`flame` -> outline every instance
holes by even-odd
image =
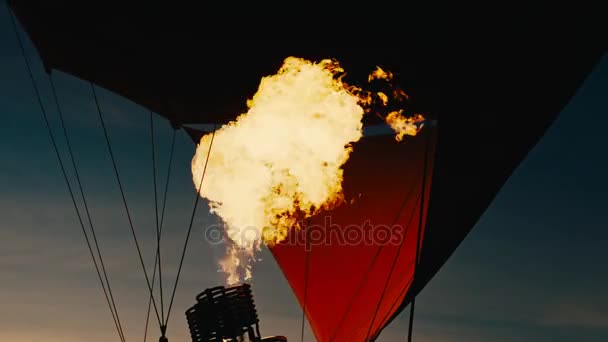
[[[378,92],[377,95],[381,101],[384,106],[386,106],[388,104],[389,100],[387,95],[382,92]]]
[[[384,70],[378,66],[377,65],[376,70],[372,71],[368,77],[368,81],[370,82],[374,80],[380,79],[381,80],[391,81],[393,77],[393,74]]]
[[[220,267],[228,276],[227,283],[231,285],[251,277],[251,261],[262,243],[271,246],[284,240],[290,229],[298,229],[298,220],[309,217],[322,210],[328,210],[343,202],[342,192],[343,166],[353,150],[353,146],[362,136],[362,118],[371,105],[379,101],[383,107],[390,101],[385,93],[372,93],[342,82],[344,71],[336,61],[327,59],[316,63],[290,56],[275,75],[262,78],[257,93],[247,102],[248,110],[234,121],[216,130],[211,151],[211,133],[202,137],[192,161],[193,180],[198,188],[209,152],[208,163],[200,195],[209,200],[211,211],[219,216],[225,224],[226,233],[230,241],[226,258],[220,262]],[[417,120],[399,116],[387,116],[387,121],[396,132],[398,141],[406,134],[416,134],[412,127]],[[381,79],[390,80],[393,75],[378,67],[370,76],[369,80]],[[406,96],[399,91],[401,97]]]
[[[422,115],[418,114],[412,117],[407,117],[403,116],[402,111],[393,111],[387,115],[386,120],[387,124],[396,132],[396,141],[402,141],[404,136],[407,135],[415,136],[423,126],[424,117]],[[420,123],[420,125],[416,124]]]
[[[254,259],[253,249],[238,247],[234,245],[230,245],[224,258],[220,262],[220,267],[227,276],[226,283],[230,285],[239,283],[241,279],[249,279],[252,277],[252,273],[250,260]]]

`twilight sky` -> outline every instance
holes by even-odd
[[[535,341],[608,341],[608,197],[607,118],[608,110],[608,56],[604,58],[543,139],[513,175],[467,239],[417,299],[415,341]],[[118,340],[50,142],[5,8],[0,13],[0,158],[0,340],[19,342],[42,340],[62,342]],[[127,340],[142,340],[147,302],[147,291],[118,190],[88,84],[64,74],[54,75],[92,215]],[[131,210],[149,270],[152,266],[155,244],[148,112],[124,99],[102,90],[99,94]],[[165,298],[173,284],[194,195],[189,166],[195,147],[183,132],[178,132],[162,246]],[[184,312],[199,291],[223,283],[223,276],[215,271],[221,251],[204,243],[201,227],[212,222],[203,203],[198,216],[169,325],[170,341],[188,341]],[[254,289],[264,335],[283,334],[299,342],[301,311],[271,255],[265,250],[255,269]],[[61,133],[46,76],[31,44],[26,47],[56,134]],[[164,184],[171,132],[168,122],[156,117],[159,184]],[[382,333],[380,341],[403,341],[406,335],[407,310]],[[158,339],[157,325],[151,324],[149,341]],[[307,330],[305,340],[315,340]]]

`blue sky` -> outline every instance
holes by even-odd
[[[608,117],[608,58],[603,59],[539,144],[516,171],[463,244],[422,293],[417,302],[415,341],[607,341],[608,335],[608,273],[605,266],[608,259],[608,161],[606,157]],[[40,113],[5,9],[0,12],[0,154],[3,160],[0,169],[0,340],[20,341],[109,341],[117,338]],[[128,340],[142,339],[148,292],[130,233],[88,84],[66,75],[56,74],[57,86],[100,243]],[[148,111],[101,89],[100,99],[107,123],[146,262],[151,269],[155,244]],[[195,147],[183,132],[178,132],[163,246],[165,293],[172,287],[194,195],[189,166]],[[301,310],[270,254],[264,250],[261,262],[256,265],[254,287],[264,334],[285,334],[292,340],[299,340]],[[188,338],[184,312],[199,291],[224,281],[216,271],[220,251],[205,244],[201,229],[195,229],[177,294],[168,333],[172,341],[184,341]],[[56,134],[61,133],[47,81],[35,51],[28,43],[27,50]],[[164,184],[171,130],[167,122],[156,117],[159,176],[159,184]],[[402,314],[381,336],[380,341],[404,340],[407,327],[407,313]],[[195,228],[213,222],[201,205]],[[152,341],[157,338],[156,326],[151,327]],[[535,115],[522,109],[521,115]],[[306,340],[314,340],[308,330]]]

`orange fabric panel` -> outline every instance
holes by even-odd
[[[306,299],[306,314],[318,341],[364,341],[367,335],[372,336],[384,326],[388,318],[398,307],[411,283],[414,269],[415,248],[420,218],[420,203],[422,191],[426,138],[422,134],[397,144],[393,136],[366,137],[356,144],[350,160],[345,166],[344,183],[345,203],[332,211],[321,213],[311,219],[307,227],[299,231],[293,231],[285,242],[270,248],[302,307]],[[432,132],[428,132],[430,143],[425,192],[425,218],[431,184],[434,141]],[[382,296],[382,300],[374,319],[375,312]],[[384,292],[394,262],[394,268]],[[305,265],[308,252],[308,269]]]

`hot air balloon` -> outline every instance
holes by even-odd
[[[358,143],[344,169],[344,195],[353,202],[311,217],[304,229],[291,231],[286,241],[269,247],[304,311],[318,341],[374,341],[386,326],[416,298],[467,235],[511,174],[536,144],[601,56],[602,49],[570,49],[564,40],[549,45],[560,50],[539,46],[536,37],[512,36],[507,43],[464,46],[447,38],[433,43],[431,48],[394,38],[382,44],[303,40],[210,40],[207,28],[183,14],[165,13],[164,8],[152,6],[133,10],[100,2],[82,4],[45,1],[9,1],[11,7],[33,42],[47,71],[64,72],[125,97],[169,120],[175,129],[184,129],[197,143],[203,133],[192,125],[220,125],[228,123],[244,110],[244,98],[254,93],[261,77],[275,72],[287,56],[298,56],[312,60],[337,58],[355,81],[362,79],[377,65],[385,66],[396,74],[411,98],[409,110],[424,113],[428,124],[419,134],[397,144],[392,136],[372,133],[383,123],[373,116],[365,116],[364,124],[369,133]],[[378,236],[366,240],[357,235],[366,230],[352,229],[352,237],[342,232],[341,237],[313,236],[321,231],[367,226]],[[386,244],[396,226],[400,227],[397,240]]]

